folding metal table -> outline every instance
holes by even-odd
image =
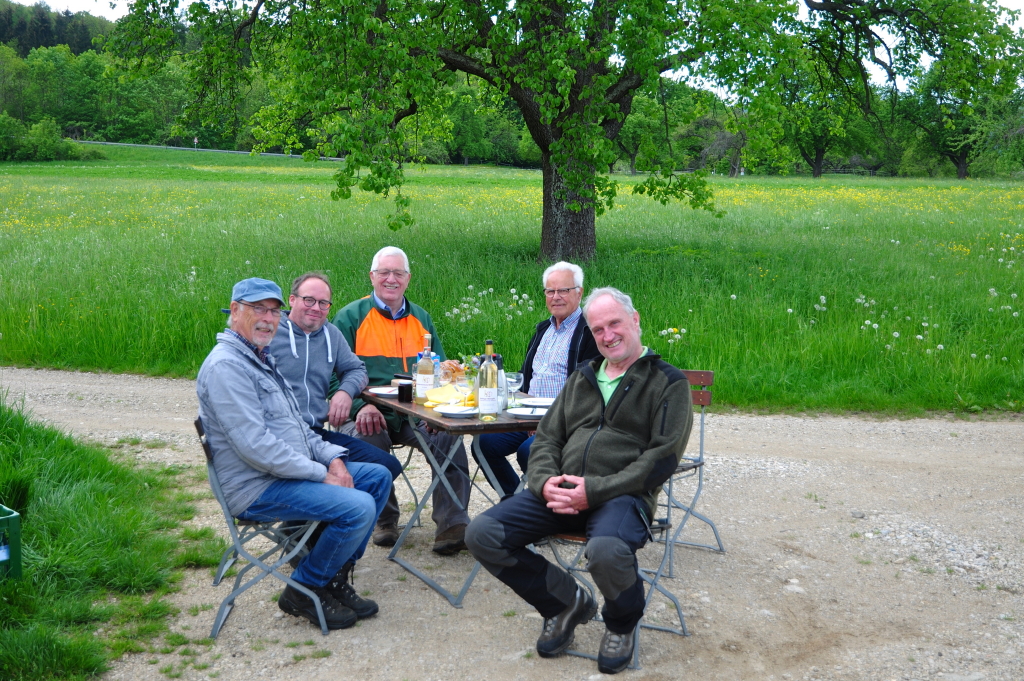
[[[461,608],[463,599],[480,568],[480,563],[476,563],[457,594],[453,594],[408,561],[397,555],[422,511],[438,484],[443,484],[447,492],[459,507],[464,507],[444,475],[463,439],[459,437],[455,439],[451,448],[441,459],[433,452],[429,442],[415,426],[417,420],[424,421],[429,427],[455,435],[472,435],[472,447],[481,468],[494,489],[501,489],[489,465],[479,448],[479,435],[494,433],[529,431],[537,429],[539,421],[512,418],[505,413],[500,414],[494,422],[484,422],[475,417],[467,418],[448,418],[427,407],[414,403],[398,402],[395,398],[379,396],[364,390],[361,398],[378,407],[385,407],[407,418],[424,453],[434,472],[433,478],[387,558],[397,563],[447,599],[454,607]]]

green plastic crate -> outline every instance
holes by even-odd
[[[0,578],[18,578],[22,577],[21,554],[21,538],[20,515],[7,507],[0,505]]]

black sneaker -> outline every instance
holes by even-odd
[[[354,563],[345,564],[328,584],[326,588],[338,603],[354,612],[359,619],[367,618],[377,613],[379,608],[376,602],[359,596],[352,585],[351,580]]]
[[[536,650],[541,657],[553,657],[560,654],[571,645],[574,639],[575,626],[588,622],[597,615],[597,604],[589,594],[578,584],[573,602],[564,610],[553,618],[544,619],[541,636],[537,639]]]
[[[306,586],[319,597],[328,630],[344,629],[353,626],[358,618],[354,611],[338,603],[326,587],[318,587]],[[288,584],[278,600],[279,608],[284,612],[291,615],[305,618],[319,627],[320,623],[315,605],[308,596]]]
[[[624,670],[629,664],[633,656],[635,641],[635,629],[626,634],[617,634],[606,629],[600,645],[598,660],[598,670],[605,674],[614,674]]]

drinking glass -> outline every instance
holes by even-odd
[[[446,367],[442,366],[439,372],[439,385],[442,387],[446,386],[450,384],[452,380],[452,374],[451,370]]]
[[[455,382],[456,389],[463,397],[462,402],[465,403],[465,398],[471,394],[472,390],[472,384],[465,372],[458,375]]]
[[[505,376],[510,392],[510,407],[516,407],[521,406],[517,398],[516,400],[515,394],[523,384],[524,380],[524,375],[520,372],[506,372]]]

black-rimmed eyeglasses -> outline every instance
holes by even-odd
[[[316,304],[322,310],[328,310],[331,306],[333,301],[325,300],[319,300],[310,296],[305,297],[300,297],[300,299],[306,308],[312,308]]]

